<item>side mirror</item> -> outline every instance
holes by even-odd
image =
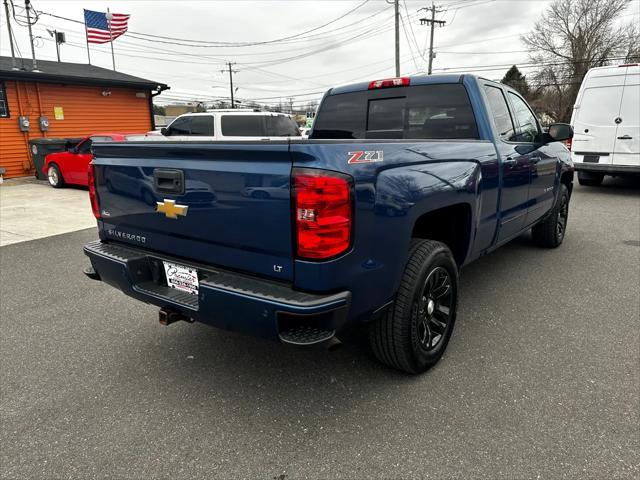
[[[168,127],[162,127],[160,131],[160,133],[164,136],[169,136],[170,131]]]
[[[563,123],[556,123],[550,125],[548,129],[548,134],[552,139],[554,141],[564,141],[573,138],[573,129],[571,125]]]
[[[77,147],[73,147],[69,149],[69,152],[75,154],[79,153],[78,152],[78,148]]]

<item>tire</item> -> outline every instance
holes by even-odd
[[[580,185],[585,186],[599,186],[603,183],[604,174],[587,172],[578,172],[578,181]]]
[[[369,332],[369,341],[374,354],[381,362],[393,368],[412,374],[421,373],[437,363],[445,351],[453,330],[456,316],[457,302],[458,270],[452,254],[448,247],[440,242],[429,240],[415,239],[410,248],[409,257],[394,304],[384,315],[372,322]]]
[[[54,188],[61,188],[65,185],[64,179],[57,164],[51,163],[47,170],[47,178],[50,185]]]
[[[560,183],[560,190],[555,204],[552,210],[546,218],[532,228],[532,232],[533,240],[540,246],[547,248],[555,248],[562,244],[566,231],[568,218],[569,194],[566,185]]]

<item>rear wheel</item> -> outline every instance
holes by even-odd
[[[47,177],[49,182],[52,187],[56,188],[60,188],[64,186],[64,180],[60,171],[59,167],[55,164],[50,164],[47,170]]]
[[[599,186],[603,182],[604,174],[589,172],[578,172],[578,181],[580,185],[587,186]]]
[[[548,248],[556,248],[562,243],[566,232],[568,218],[569,198],[569,194],[566,185],[560,183],[560,189],[556,203],[552,210],[546,218],[532,228],[532,233],[533,239],[538,245]]]
[[[436,363],[442,357],[453,331],[456,316],[458,272],[452,253],[443,243],[430,240],[415,239],[412,244],[408,261],[394,305],[385,315],[376,320],[370,325],[369,340],[375,356],[383,363],[394,368],[413,374],[421,373]]]

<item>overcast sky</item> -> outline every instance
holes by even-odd
[[[321,97],[318,93],[334,85],[394,76],[394,51],[393,6],[382,0],[235,1],[139,0],[84,1],[32,0],[35,10],[83,21],[83,8],[131,14],[129,33],[115,40],[116,67],[120,71],[171,85],[171,90],[162,95],[166,100],[189,99],[212,100],[220,96],[229,97],[228,74],[221,73],[225,61],[236,62],[234,78],[238,98],[273,103],[294,95],[296,105]],[[498,80],[508,68],[502,65],[529,63],[518,35],[528,32],[550,2],[546,0],[442,0],[437,18],[447,22],[443,28],[436,28],[434,73],[468,71]],[[401,74],[409,74],[426,70],[429,28],[420,24],[419,19],[427,14],[419,8],[429,5],[426,1],[400,0],[404,27],[401,31]],[[55,45],[46,30],[54,28],[67,34],[67,43],[61,46],[62,61],[87,63],[84,25],[41,14],[34,28],[37,58],[55,60]],[[317,30],[284,41],[262,45],[220,48],[203,43],[198,47],[173,44],[192,40],[197,42],[264,42],[302,34],[313,29]],[[110,46],[91,45],[91,63],[111,69]],[[22,57],[30,56],[27,28],[13,24]],[[4,10],[1,18],[0,55],[10,55]],[[640,2],[634,2],[629,12],[638,12]],[[163,38],[140,37],[136,34],[149,34]],[[338,21],[331,22],[351,10],[355,10]],[[13,0],[16,7],[24,4],[23,0]],[[532,71],[525,66],[523,72]]]

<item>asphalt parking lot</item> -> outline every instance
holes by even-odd
[[[86,260],[80,248],[97,234],[92,229],[0,247],[0,352],[1,418],[0,473],[1,478],[290,478],[449,478],[639,478],[640,467],[640,183],[608,179],[602,188],[575,187],[565,244],[558,250],[536,249],[526,235],[466,268],[462,274],[459,317],[453,339],[443,360],[425,376],[409,377],[379,365],[362,345],[347,346],[337,351],[292,349],[195,324],[158,325],[156,308],[138,303],[106,285],[85,279],[81,272]]]

